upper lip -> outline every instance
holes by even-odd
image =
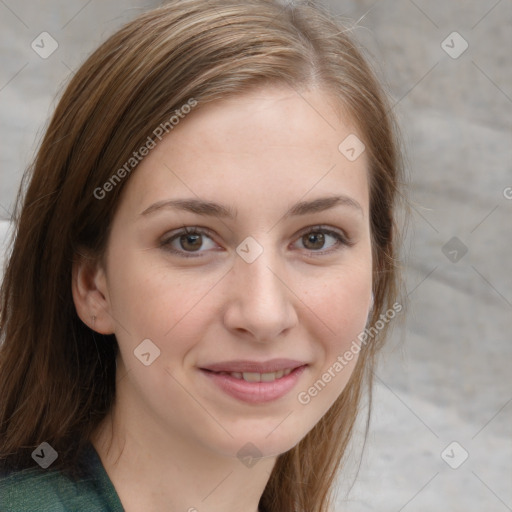
[[[202,367],[200,368],[216,372],[237,372],[242,373],[246,372],[263,373],[273,373],[281,370],[292,369],[306,365],[307,363],[295,360],[280,358],[282,359],[274,359],[262,362],[246,360],[236,360],[214,363]]]

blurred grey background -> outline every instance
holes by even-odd
[[[358,459],[362,427],[358,431],[347,466],[339,481],[337,512],[363,512],[438,511],[471,512],[512,510],[512,257],[512,1],[400,0],[323,0],[332,12],[356,25],[354,35],[366,49],[391,98],[405,139],[409,205],[412,212],[402,258],[409,303],[406,324],[397,326],[377,368],[372,424],[361,465]],[[123,23],[161,2],[77,0],[39,2],[0,0],[0,42],[1,48],[0,99],[0,239],[4,233],[23,170],[32,158],[64,83],[86,56]]]

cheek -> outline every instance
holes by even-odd
[[[370,266],[351,267],[350,271],[340,271],[335,278],[316,290],[310,290],[306,296],[305,303],[310,312],[308,314],[321,353],[312,371],[309,387],[301,390],[307,395],[302,399],[298,395],[299,403],[305,404],[314,399],[315,404],[309,411],[318,410],[320,415],[329,408],[345,387],[354,369],[358,359],[360,342],[358,338],[366,327],[368,316],[368,303],[372,282],[372,275]]]
[[[368,314],[368,302],[372,284],[371,268],[352,268],[333,273],[337,277],[331,277],[329,281],[316,289],[310,288],[305,301],[311,312],[318,318],[318,322],[323,324],[329,344],[343,345],[346,340],[358,334],[365,326]]]
[[[204,317],[198,316],[205,298],[220,280],[221,275],[199,276],[189,269],[175,269],[171,271],[168,265],[155,263],[143,254],[135,252],[132,256],[126,255],[120,261],[119,265],[111,266],[109,288],[109,292],[112,312],[118,327],[116,334],[120,345],[132,349],[147,338],[151,339],[159,348],[174,352],[186,350],[193,336],[191,330],[198,330]]]

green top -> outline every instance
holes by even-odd
[[[88,469],[85,477],[77,481],[71,479],[59,471],[37,467],[10,473],[6,475],[0,474],[0,512],[124,512],[121,502],[113,485],[109,478],[93,445],[89,444],[83,455],[84,466]]]

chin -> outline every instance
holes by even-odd
[[[246,455],[258,458],[263,457],[276,457],[290,450],[298,444],[309,431],[311,428],[305,429],[303,424],[299,427],[293,428],[293,425],[284,426],[286,414],[276,421],[275,419],[263,421],[242,421],[236,431],[233,429],[228,429],[230,433],[233,437],[223,436],[214,450],[223,456],[240,458]]]

